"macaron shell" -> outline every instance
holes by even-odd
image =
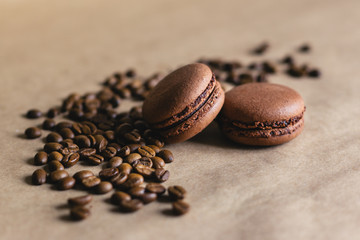
[[[166,139],[166,143],[172,143],[181,142],[191,138],[204,129],[214,120],[220,111],[223,105],[225,99],[225,95],[223,91],[219,82],[216,82],[216,84],[213,96],[203,105],[201,109],[183,123],[176,127],[163,132],[162,133]]]
[[[226,100],[223,107],[222,114],[230,119],[245,123],[260,122],[268,122],[286,120],[302,114],[304,110],[304,102],[301,96],[294,90],[285,86],[267,83],[249,83],[234,88],[225,94]]]
[[[151,124],[157,123],[165,120],[183,111],[188,106],[197,99],[197,98],[207,87],[212,78],[212,72],[208,66],[198,63],[187,65],[176,70],[168,75],[162,80],[159,83],[149,94],[145,100],[143,106],[143,113],[144,119]]]

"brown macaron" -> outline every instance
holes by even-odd
[[[288,87],[276,84],[264,83],[249,83],[234,88],[226,93],[224,106],[219,116],[219,125],[224,134],[229,138],[235,142],[248,145],[263,146],[269,146],[281,144],[290,141],[300,134],[304,126],[304,118],[305,106],[302,97],[294,90]]]
[[[187,65],[176,70],[164,78],[149,94],[144,102],[142,110],[144,119],[149,123],[151,127],[162,135],[167,143],[172,143],[185,141],[200,132],[213,121],[220,111],[224,101],[224,93],[219,82],[217,82],[214,75],[208,66],[198,63]]]

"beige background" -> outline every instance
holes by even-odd
[[[341,239],[360,239],[360,128],[358,123],[360,116],[360,72],[359,68],[360,44],[360,1],[316,1],[312,0],[300,1],[281,0],[265,1],[170,1],[166,0],[146,1],[95,1],[1,0],[0,5],[0,122],[1,126],[0,149],[0,239],[131,239]],[[214,125],[192,140],[168,147],[175,153],[176,161],[169,166],[172,176],[167,184],[180,184],[188,189],[192,212],[179,218],[164,215],[169,204],[155,203],[134,214],[122,214],[114,211],[114,207],[103,201],[110,196],[97,196],[93,203],[92,216],[88,220],[77,223],[66,221],[67,210],[62,207],[68,197],[79,195],[76,191],[59,192],[50,190],[50,186],[31,187],[23,180],[37,168],[29,164],[29,160],[42,145],[41,139],[30,141],[17,137],[24,129],[42,121],[24,119],[21,115],[34,106],[45,111],[50,107],[59,104],[62,98],[75,91],[81,93],[98,90],[100,81],[113,72],[135,66],[143,76],[159,70],[166,70],[195,61],[200,57],[221,57],[249,62],[248,49],[266,39],[272,44],[268,59],[281,57],[306,40],[314,46],[313,54],[298,58],[320,68],[324,71],[321,80],[293,80],[281,74],[272,77],[270,81],[291,86],[301,93],[307,105],[306,127],[301,136],[289,143],[278,147],[254,149],[237,146],[225,140]],[[121,109],[128,109],[131,103],[124,103]]]

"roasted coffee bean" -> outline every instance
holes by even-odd
[[[47,163],[48,159],[48,154],[46,152],[42,151],[38,152],[34,157],[34,164],[37,165],[43,165]]]
[[[151,158],[149,157],[154,157],[156,153],[155,152],[151,147],[145,146],[141,146],[143,147],[139,147],[137,150],[138,152],[141,156]]]
[[[130,200],[125,200],[121,201],[120,206],[123,211],[129,212],[133,212],[139,210],[143,205],[142,201],[138,199],[132,199]]]
[[[132,143],[134,144],[130,144],[126,145],[130,148],[130,152],[133,153],[140,147],[141,147],[141,144],[137,143]]]
[[[170,175],[170,172],[169,171],[164,169],[165,168],[157,168],[155,171],[155,177],[159,182],[163,182],[167,181]]]
[[[114,148],[112,147],[108,147],[104,149],[101,153],[104,158],[109,159],[115,156],[117,152],[118,151]]]
[[[307,76],[312,78],[316,78],[320,77],[321,74],[319,70],[315,69],[311,69],[313,70],[310,70],[307,72]]]
[[[68,204],[72,206],[82,206],[87,204],[91,202],[93,198],[92,195],[85,195],[76,197],[72,198],[69,198],[68,200]]]
[[[73,166],[79,161],[80,157],[81,156],[77,153],[71,153],[67,155],[64,155],[64,157],[61,162],[64,166],[64,167],[68,168]]]
[[[268,82],[267,78],[265,73],[260,73],[256,78],[256,82]]]
[[[165,162],[166,163],[170,163],[174,161],[174,158],[172,152],[168,150],[164,149],[165,150],[161,150],[157,155],[162,158]]]
[[[96,186],[95,190],[97,194],[104,194],[110,192],[112,189],[113,191],[113,186],[110,182],[106,181],[102,181]]]
[[[154,145],[148,145],[148,147],[152,148],[155,152],[156,154],[160,152],[161,150],[158,146]]]
[[[305,53],[306,53],[311,51],[311,49],[310,45],[306,44],[301,45],[298,49],[298,52]]]
[[[131,153],[130,155],[125,158],[127,159],[125,159],[127,163],[128,163],[132,166],[136,166],[138,164],[140,159],[141,159],[141,155],[137,153]]]
[[[96,141],[95,148],[99,153],[105,149],[107,144],[108,144],[108,142],[104,136],[100,135],[95,135],[94,137]]]
[[[144,177],[150,178],[148,177],[150,177],[154,174],[155,170],[152,168],[151,167],[140,164],[137,164],[135,167],[136,172],[140,174]]]
[[[271,63],[266,61],[262,63],[262,68],[264,71],[265,72],[271,74],[276,73],[276,67]]]
[[[64,166],[62,165],[60,161],[54,160],[53,160],[49,162],[48,165],[49,171],[52,172],[59,170],[64,170]]]
[[[157,194],[155,193],[145,193],[143,194],[139,197],[143,203],[147,204],[156,200],[157,198]]]
[[[76,206],[70,209],[70,215],[73,220],[82,220],[88,218],[90,215],[91,214],[89,209],[83,206]]]
[[[113,183],[114,186],[119,186],[124,183],[127,179],[128,178],[128,174],[124,172],[120,172],[120,173],[114,176],[110,179],[110,182]]]
[[[120,172],[123,172],[127,174],[130,174],[132,170],[133,169],[131,165],[127,163],[122,163],[118,168]]]
[[[285,56],[281,61],[281,63],[292,65],[294,64],[294,60],[291,56],[287,55],[289,56]]]
[[[131,97],[131,91],[129,89],[125,88],[121,88],[117,90],[117,92],[121,98],[126,98],[124,99],[129,98]]]
[[[184,196],[185,198],[187,192],[186,191],[183,187],[176,185],[174,186],[170,186],[168,189],[168,193],[170,198],[173,199],[177,200],[180,199],[184,199]]]
[[[148,144],[151,145],[155,145],[159,147],[160,148],[162,148],[164,146],[164,142],[158,139],[154,138],[148,138],[147,141]]]
[[[74,144],[74,141],[71,139],[65,139],[61,142],[60,142],[63,146],[63,147],[68,145],[69,144]]]
[[[25,134],[28,139],[32,139],[39,138],[41,135],[42,134],[40,129],[36,127],[30,127],[25,130]]]
[[[60,180],[69,176],[68,172],[64,170],[56,170],[50,173],[50,180],[54,183],[59,181]]]
[[[123,123],[119,125],[116,129],[116,133],[121,136],[122,136],[126,133],[127,133],[131,132],[134,128],[131,124],[127,123]]]
[[[63,148],[62,144],[55,142],[49,142],[51,143],[46,143],[44,146],[44,151],[48,153],[50,153],[54,151],[60,151],[62,148],[63,150]]]
[[[137,186],[135,187],[134,187],[128,190],[128,193],[133,197],[138,198],[145,193],[145,188],[141,186]]]
[[[64,139],[72,139],[76,136],[75,135],[71,129],[69,128],[62,128],[59,132]]]
[[[121,185],[123,186],[123,187],[128,189],[131,188],[141,185],[144,181],[144,179],[142,175],[134,173],[130,173],[128,176],[128,177],[125,183]]]
[[[142,107],[140,106],[136,106],[138,107],[134,107],[130,109],[130,113],[129,114],[130,118],[134,119],[135,120],[142,119]],[[141,82],[138,83],[141,84]]]
[[[56,160],[60,162],[62,161],[63,157],[64,156],[60,153],[56,151],[54,151],[50,153],[48,157],[50,161],[55,160]]]
[[[79,151],[79,147],[75,144],[73,143],[71,139],[66,139],[60,144],[62,144],[64,148],[59,151],[59,152],[63,154],[63,155],[77,152]]]
[[[118,153],[121,149],[122,148],[119,144],[115,143],[110,143],[106,146],[108,147],[112,147],[115,148]]]
[[[48,134],[46,138],[46,141],[49,142],[55,142],[59,143],[63,141],[63,137],[58,133],[56,132],[52,132]]]
[[[68,176],[68,177],[63,178],[59,180],[57,184],[57,188],[60,190],[68,190],[72,188],[73,188],[76,182],[76,180],[72,177]]]
[[[26,117],[30,119],[34,119],[42,117],[42,112],[40,110],[36,109],[32,109],[28,111],[26,115]]]
[[[114,131],[109,130],[104,132],[104,137],[109,141],[111,141],[115,139],[115,135]]]
[[[145,188],[147,192],[159,194],[157,195],[161,195],[165,193],[166,192],[166,188],[162,185],[158,183],[148,183]]]
[[[86,159],[86,161],[90,164],[94,165],[98,165],[102,163],[104,161],[104,157],[101,157],[103,156],[96,154],[95,154],[88,156]]]
[[[164,168],[165,166],[165,162],[162,158],[158,157],[154,156],[156,157],[152,157],[151,160],[153,164],[153,166],[155,169],[160,168]]]
[[[116,157],[112,157],[109,161],[108,166],[111,167],[118,167],[122,164],[123,160],[121,157],[115,156]]]
[[[124,146],[123,149],[122,147],[118,153],[119,156],[123,158],[127,157],[128,155],[129,157],[131,150],[130,152],[130,147],[128,146]]]
[[[236,82],[236,79],[234,83],[240,84],[244,84],[253,82],[254,80],[252,75],[248,73],[243,73],[238,76],[238,81],[240,82]]]
[[[34,171],[32,175],[32,183],[35,185],[41,185],[45,183],[47,178],[47,174],[45,170],[43,169],[38,169]]]
[[[80,123],[89,127],[91,131],[91,134],[95,134],[97,130],[97,128],[95,124],[89,121],[84,121]]]
[[[123,201],[129,201],[131,200],[131,196],[130,195],[126,193],[121,191],[118,191],[113,194],[112,194],[111,198],[111,202],[114,204],[118,205]]]
[[[91,147],[91,142],[89,138],[87,136],[83,135],[79,135],[74,138],[74,142],[81,148],[87,148]]]
[[[176,215],[182,215],[186,213],[190,210],[190,205],[187,203],[181,200],[179,200],[172,203],[173,214],[174,213]]]
[[[65,121],[61,121],[63,122],[58,122],[60,123],[56,124],[55,128],[57,132],[58,130],[58,133],[61,129],[66,128],[72,128],[72,124],[73,125],[71,122]]]
[[[72,127],[73,132],[77,135],[88,135],[92,133],[92,132],[89,126],[84,124],[78,123],[74,123]]]
[[[48,110],[47,115],[48,118],[53,118],[57,117],[60,113],[60,110],[57,108],[52,108]]]
[[[100,171],[99,174],[100,178],[105,179],[109,179],[119,174],[119,170],[118,169],[114,167],[115,168],[106,168]]]
[[[96,154],[96,149],[92,148],[82,148],[84,149],[80,149],[79,152],[81,158],[84,159],[85,159],[90,156]]]
[[[254,49],[252,51],[253,54],[257,55],[261,55],[265,53],[269,47],[269,44],[265,42],[261,44]]]
[[[133,132],[125,133],[124,136],[125,140],[130,143],[138,143],[140,141],[141,137],[139,133],[132,131]]]
[[[143,165],[151,168],[153,165],[153,164],[152,160],[148,157],[142,157],[141,159],[140,157],[139,164],[142,164]]]
[[[54,120],[52,119],[48,119],[44,120],[44,121],[42,125],[42,128],[45,130],[52,130],[55,126],[56,124]]]
[[[94,173],[92,171],[88,170],[83,170],[76,172],[73,177],[74,177],[77,182],[81,183],[83,179],[93,176],[94,176]]]
[[[95,176],[89,176],[91,177],[84,178],[81,182],[83,186],[87,188],[91,188],[97,186],[99,183],[100,185],[101,179]]]

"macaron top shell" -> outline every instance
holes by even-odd
[[[150,92],[143,105],[143,114],[145,119],[151,124],[162,122],[186,110],[190,105],[196,101],[207,88],[212,78],[212,72],[208,66],[198,63],[187,65],[176,70],[168,75]]]
[[[244,123],[265,122],[269,122],[287,120],[297,116],[302,117],[305,107],[302,97],[294,90],[285,86],[267,83],[249,83],[234,88],[225,94],[225,102],[222,111],[222,115],[232,120],[235,120]]]

